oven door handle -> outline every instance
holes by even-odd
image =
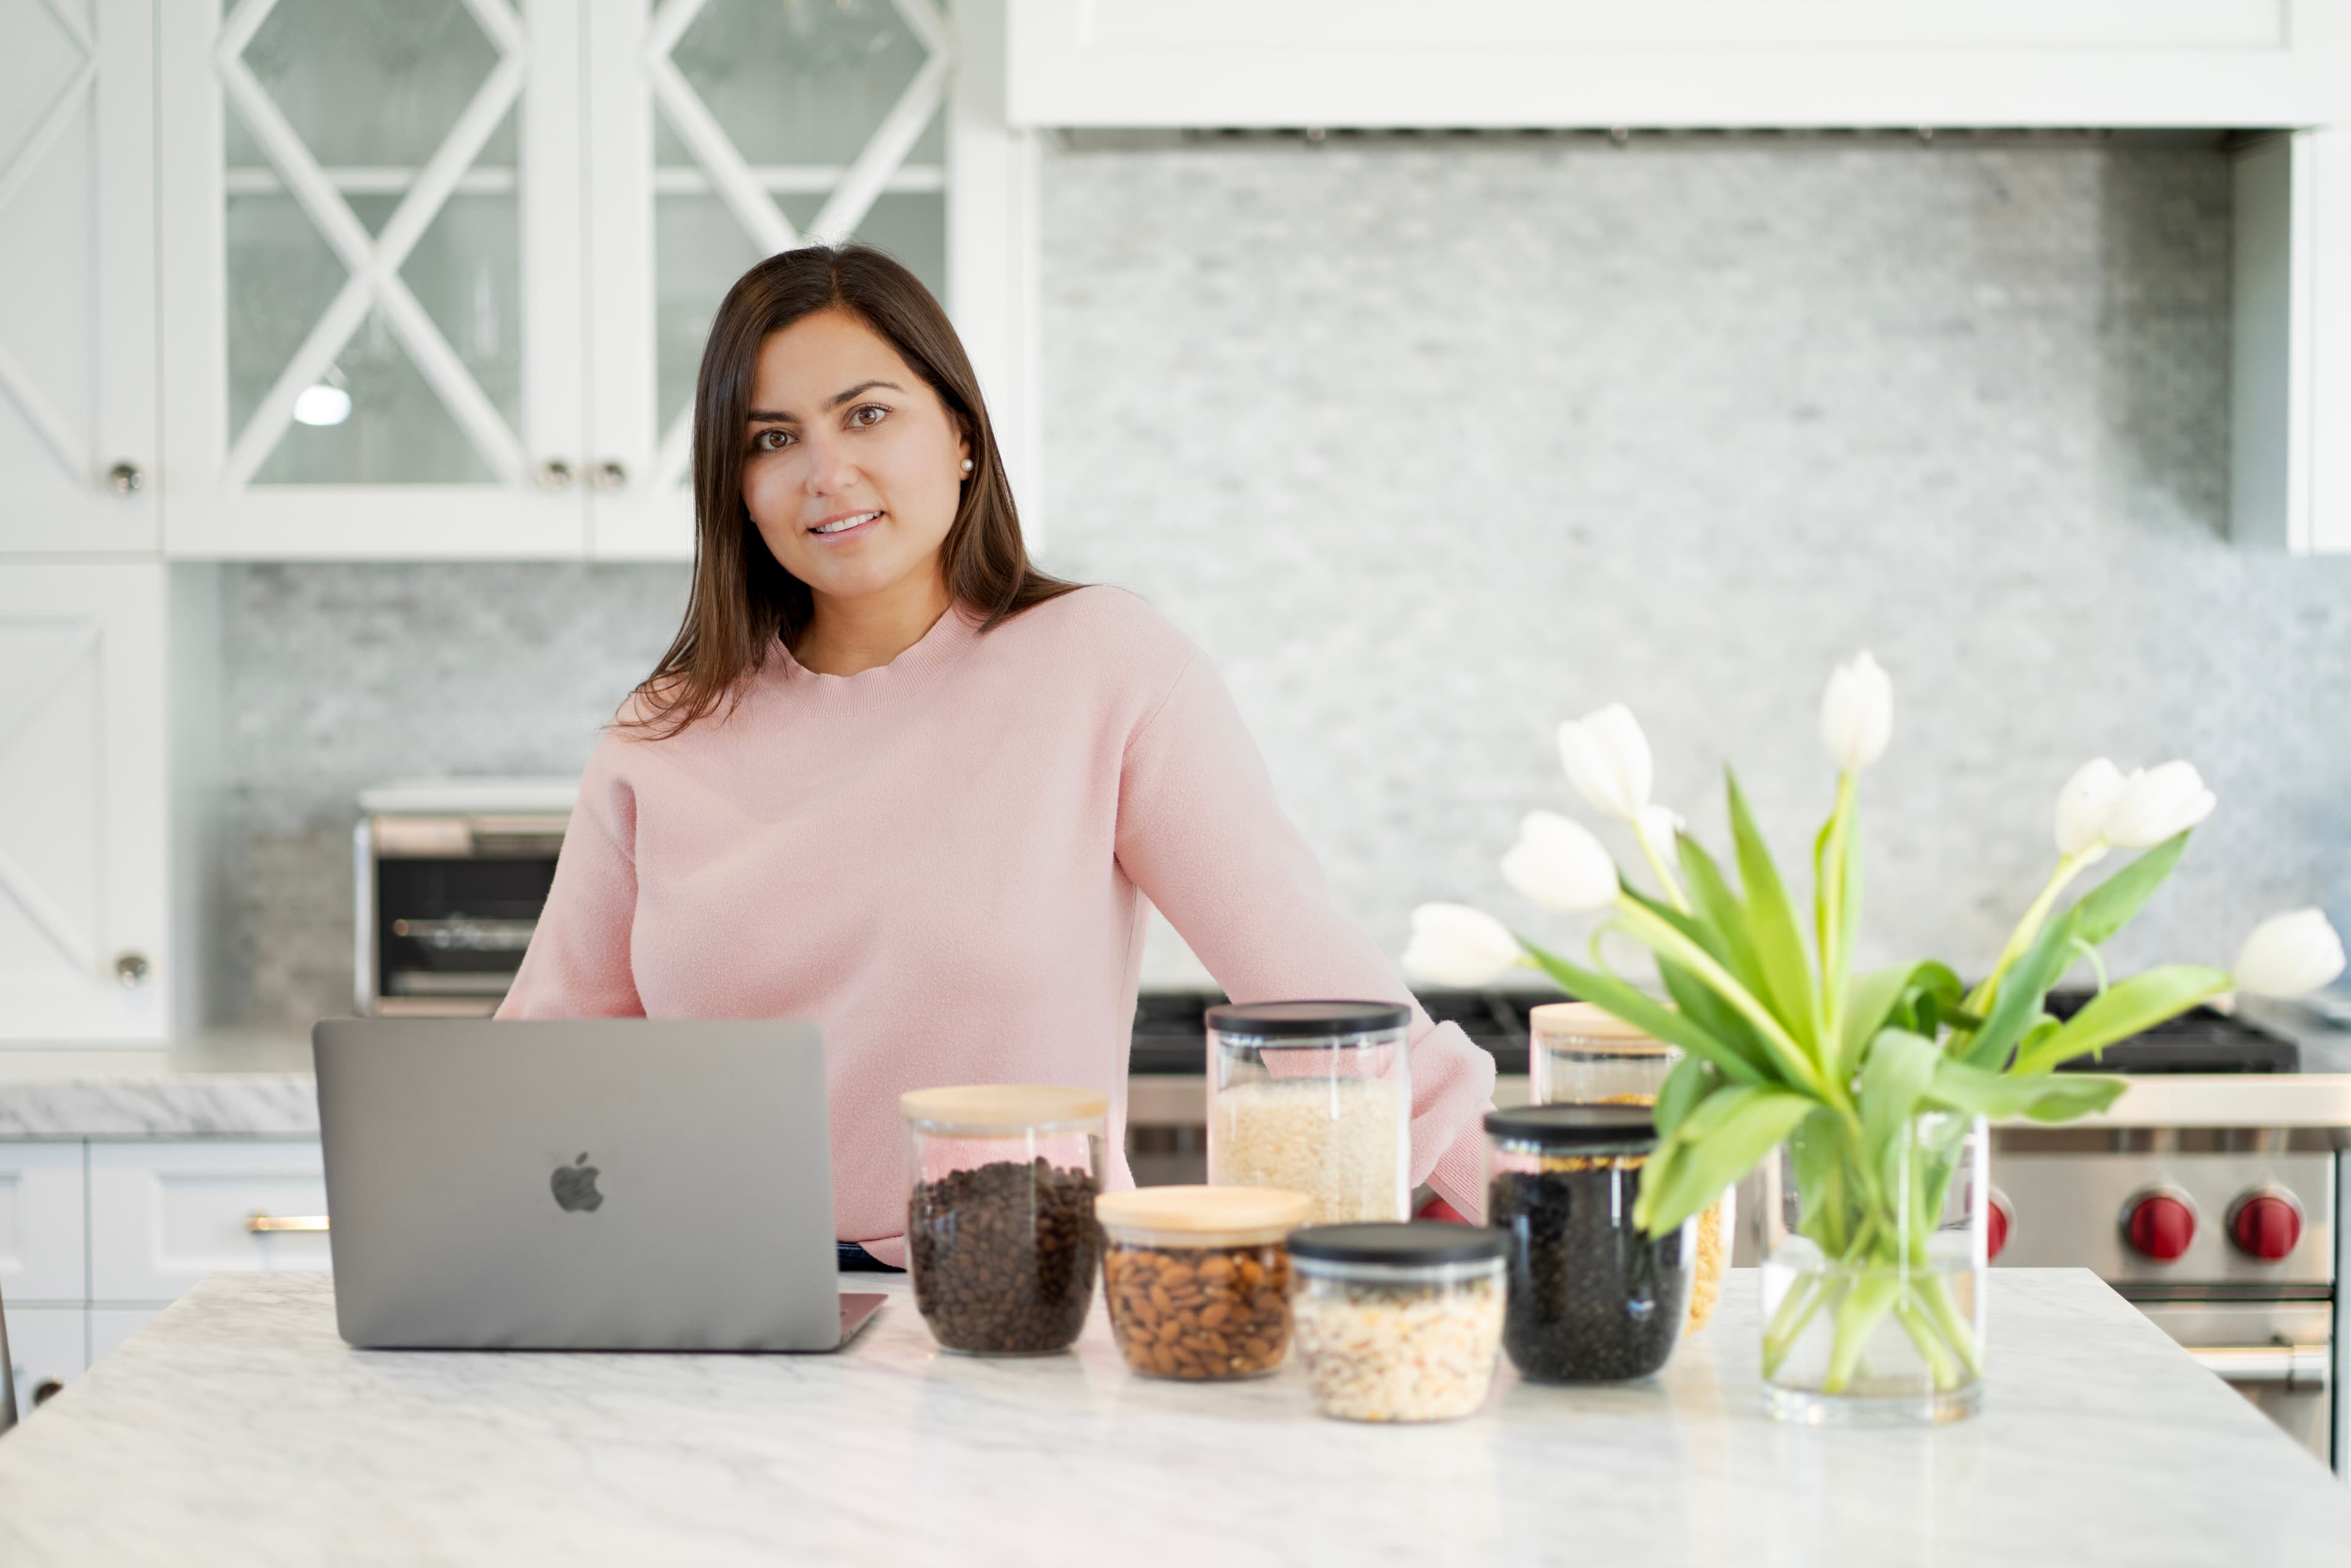
[[[2329,1385],[2332,1370],[2328,1345],[2312,1344],[2211,1347],[2193,1346],[2185,1348],[2199,1364],[2226,1381],[2240,1384],[2282,1385],[2290,1389],[2319,1392]]]

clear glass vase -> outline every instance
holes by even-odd
[[[1868,1133],[1822,1113],[1801,1126],[1781,1151],[1782,1223],[1763,1268],[1762,1370],[1768,1407],[1782,1419],[1808,1424],[1932,1425],[1966,1418],[1980,1406],[1984,1364],[1988,1132],[1983,1118],[1933,1112],[1914,1117],[1871,1144]]]

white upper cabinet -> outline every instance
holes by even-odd
[[[163,220],[164,549],[180,557],[689,557],[691,403],[705,334],[725,289],[759,257],[813,240],[862,239],[889,249],[946,297],[949,87],[956,47],[934,0],[388,0],[356,8],[340,0],[198,0],[162,6]]]
[[[584,455],[577,0],[414,0],[355,7],[332,0],[164,4],[161,57],[164,240],[165,527],[169,551],[188,556],[559,556],[581,550],[585,511],[576,478]]]
[[[926,0],[588,0],[589,163],[594,173],[589,194],[590,550],[599,557],[689,557],[692,551],[691,412],[705,337],[726,288],[761,257],[811,242],[860,238],[890,251],[946,298],[946,99],[955,53],[946,21]]]
[[[2351,118],[2351,6],[2339,0],[1011,0],[1010,119],[1029,126],[1441,127],[2043,126],[2296,126]]]
[[[157,548],[155,338],[153,0],[0,0],[0,551],[141,551]]]

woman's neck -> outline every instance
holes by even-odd
[[[794,659],[804,668],[815,673],[847,676],[889,664],[929,632],[952,603],[942,578],[934,573],[873,594],[847,599],[817,596],[811,622],[792,648]]]

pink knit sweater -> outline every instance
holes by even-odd
[[[1325,998],[1409,1000],[1408,991],[1369,936],[1336,909],[1311,852],[1281,811],[1262,761],[1213,667],[1190,641],[1134,595],[1096,586],[1044,603],[984,634],[953,610],[891,664],[846,677],[808,672],[778,646],[735,706],[664,741],[606,736],[590,760],[543,918],[499,1017],[793,1018],[819,1022],[827,1046],[837,1235],[902,1262],[905,1196],[898,1095],[918,1086],[1036,1082],[1098,1087],[1111,1096],[1110,1185],[1132,1186],[1123,1157],[1127,1055],[1148,900],[1164,913],[1234,1000]],[[1412,1173],[1466,1215],[1482,1213],[1479,1118],[1493,1086],[1492,1061],[1453,1025],[1435,1026],[1414,1007]]]

